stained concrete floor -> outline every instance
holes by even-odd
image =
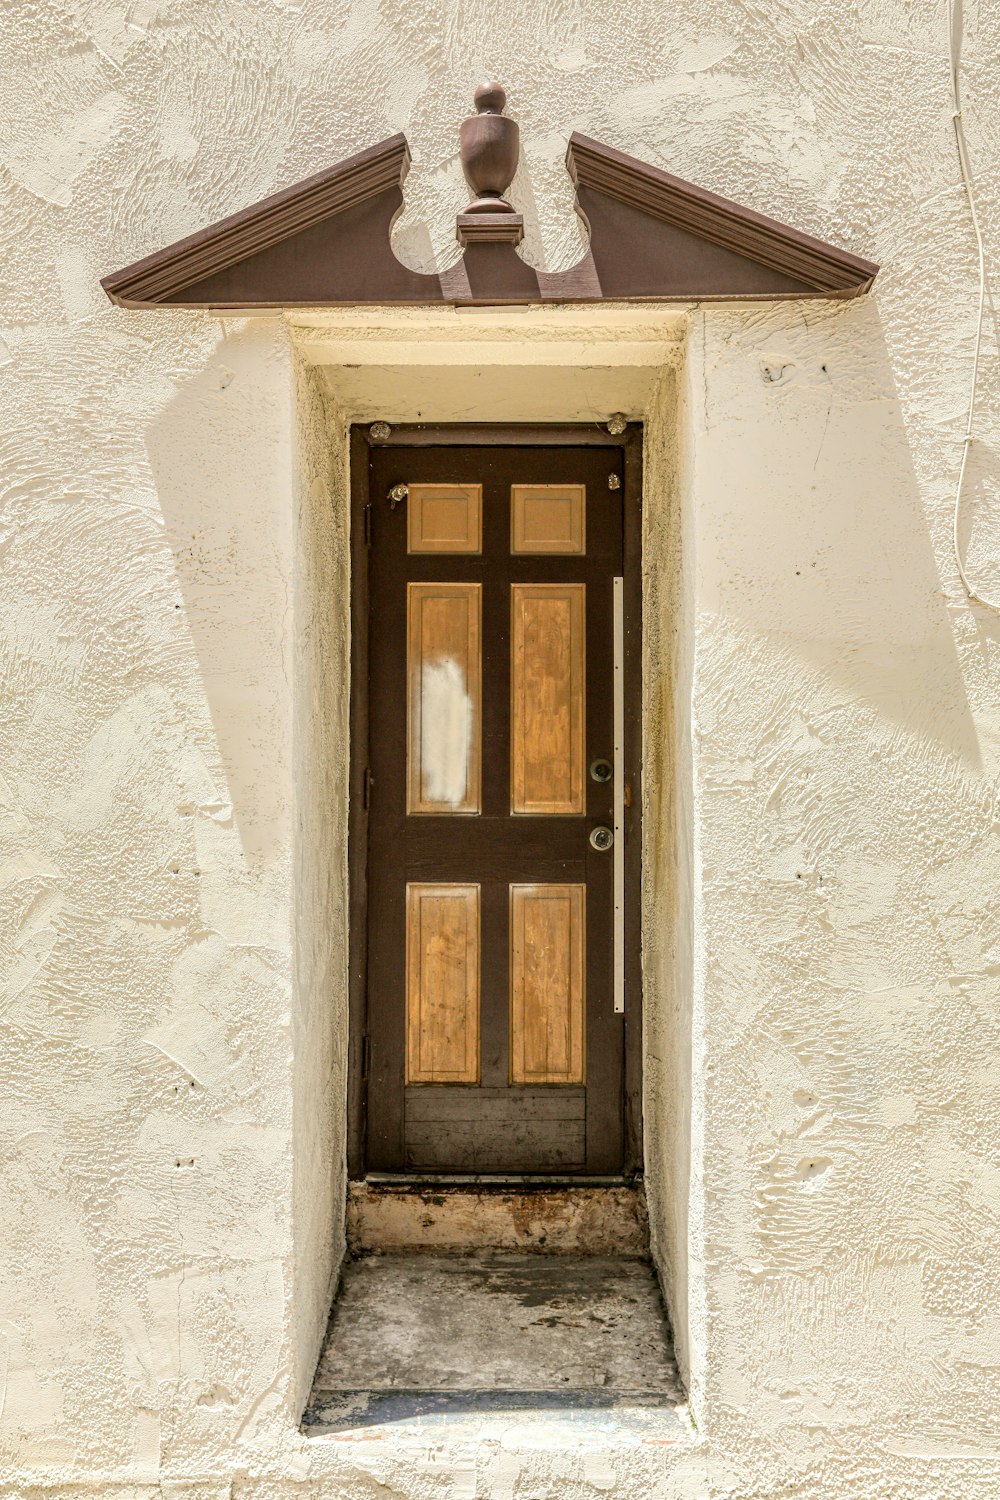
[[[669,1333],[654,1273],[646,1261],[591,1257],[496,1254],[445,1256],[411,1253],[367,1256],[347,1263],[303,1426],[311,1437],[387,1426],[419,1432],[443,1426],[453,1435],[462,1428],[480,1435],[497,1425],[551,1431],[553,1422],[571,1430],[627,1427],[642,1440],[681,1441],[689,1430],[679,1410],[684,1400],[669,1342]]]

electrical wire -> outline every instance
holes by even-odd
[[[973,431],[980,362],[986,293],[985,252],[973,186],[973,180],[963,122],[961,88],[961,51],[963,32],[962,0],[949,0],[949,50],[953,111],[952,118],[963,185],[968,203],[977,247],[978,265],[978,311],[974,348],[972,376],[962,453],[955,494],[953,522],[953,547],[958,570],[968,598],[1000,613],[1000,602],[989,599],[978,593],[971,582],[962,559],[959,533],[963,492],[969,453],[974,440]]]

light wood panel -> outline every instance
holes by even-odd
[[[475,1084],[479,1082],[480,892],[479,884],[410,883],[406,889],[406,1083],[411,1084]]]
[[[510,1075],[513,1084],[583,1084],[585,1063],[585,888],[584,884],[511,885],[510,890]]]
[[[408,585],[407,813],[477,813],[480,809],[481,765],[481,585],[473,583],[412,583]]]
[[[585,584],[512,584],[511,679],[511,811],[536,815],[581,813],[585,811]]]
[[[585,553],[585,486],[581,484],[514,484],[511,491],[511,551],[515,554],[540,555],[581,555]]]
[[[408,549],[409,553],[478,554],[482,549],[482,484],[410,484],[407,495]]]

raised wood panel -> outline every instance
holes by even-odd
[[[585,486],[581,484],[514,484],[511,493],[511,550],[514,554],[537,555],[584,555],[586,548],[585,523]]]
[[[511,812],[552,816],[585,812],[585,615],[586,585],[579,583],[561,584],[512,584],[511,681]]]
[[[479,1081],[480,917],[480,888],[478,884],[410,883],[406,890],[406,1083],[411,1084],[475,1084]]]
[[[408,584],[407,697],[407,813],[477,813],[480,809],[481,773],[481,687],[482,665],[481,624],[481,585],[474,583],[412,583]]]
[[[482,549],[482,486],[478,484],[410,484],[407,497],[408,551],[412,554],[480,554]]]
[[[583,1084],[585,1069],[585,886],[581,884],[543,885],[511,885],[510,891],[510,1074],[512,1084]]]

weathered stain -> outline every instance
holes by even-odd
[[[602,1257],[483,1254],[448,1256],[410,1252],[361,1257],[346,1264],[309,1406],[335,1391],[535,1391],[541,1394],[563,1390],[660,1393],[677,1404],[683,1401],[656,1277],[648,1261]]]
[[[645,1256],[648,1252],[648,1225],[642,1188],[568,1188],[556,1190],[453,1187],[431,1194],[398,1186],[350,1182],[347,1205],[347,1240],[351,1252],[413,1250],[461,1252],[478,1250],[543,1251],[551,1254]]]

